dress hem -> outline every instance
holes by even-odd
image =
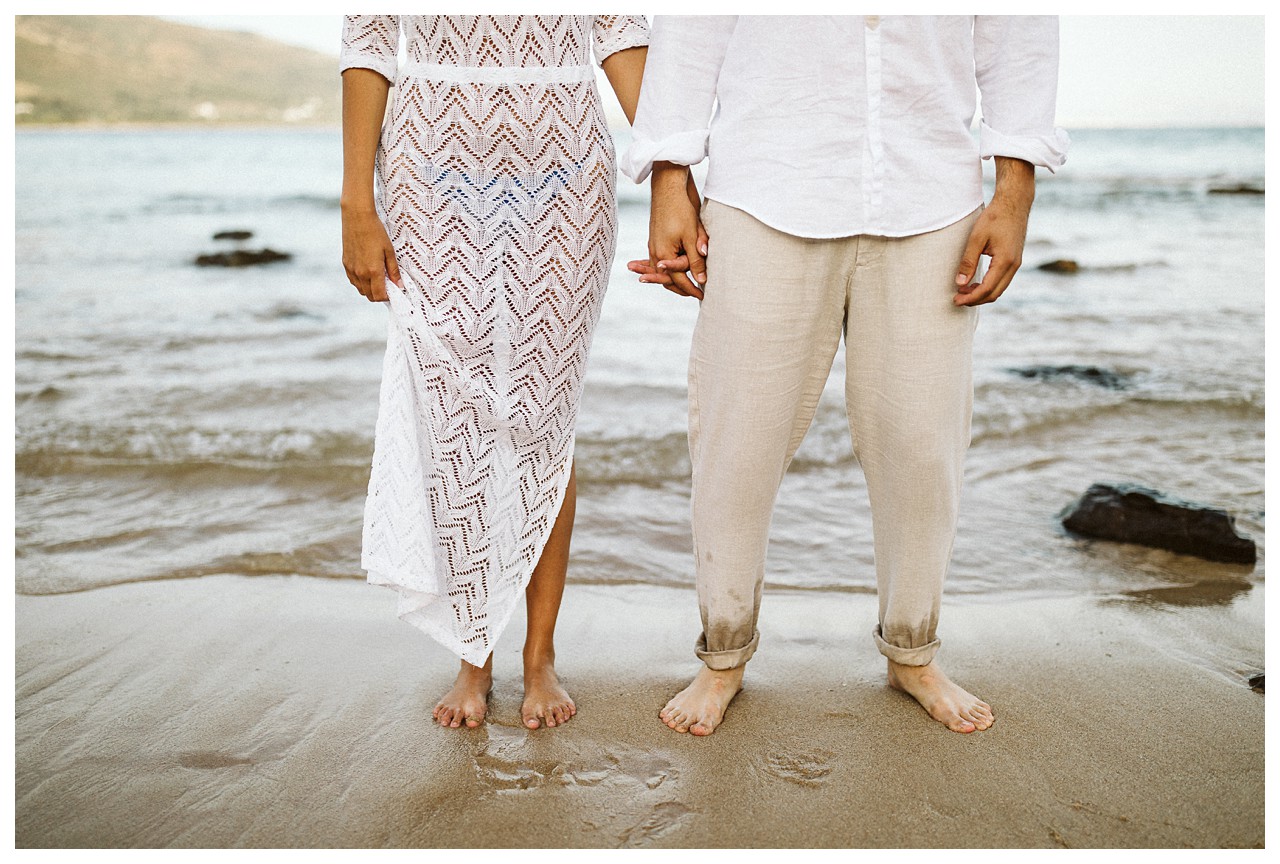
[[[366,581],[370,584],[395,590],[400,599],[397,617],[429,636],[463,660],[475,666],[483,666],[509,624],[517,604],[513,604],[500,620],[495,620],[489,628],[488,651],[482,656],[467,650],[456,634],[440,626],[420,612],[429,606],[449,602],[448,596],[415,590],[404,583],[409,579],[397,579],[396,568],[377,558],[363,558],[360,566],[367,572]],[[521,596],[526,592],[534,570],[541,558],[563,504],[572,469],[576,446],[576,437],[570,440],[568,452],[555,487],[555,495],[552,511],[546,527],[538,543],[538,553],[533,565],[521,578]]]

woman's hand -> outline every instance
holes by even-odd
[[[366,209],[351,211],[344,207],[342,213],[342,235],[343,251],[342,260],[348,279],[357,290],[371,302],[387,301],[386,279],[401,286],[401,278],[395,258],[394,249],[384,226],[374,210]]]

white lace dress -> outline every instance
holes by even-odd
[[[376,163],[378,199],[402,276],[403,291],[389,283],[390,322],[363,535],[362,565],[371,581],[399,591],[398,614],[476,666],[483,664],[523,595],[564,498],[574,446],[574,427],[590,343],[608,280],[616,237],[615,162],[590,60],[648,42],[644,16],[457,16],[347,16],[344,28],[340,68],[372,68],[396,84]],[[407,46],[406,63],[396,70],[401,33]]]

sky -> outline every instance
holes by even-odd
[[[1061,17],[1058,123],[1064,127],[1263,125],[1264,38],[1262,16],[1115,16],[1065,16]],[[336,15],[294,16],[163,16],[188,23],[253,32],[336,55],[342,19]]]

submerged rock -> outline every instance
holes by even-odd
[[[1212,187],[1208,189],[1208,194],[1231,195],[1265,195],[1265,189],[1242,183],[1232,186]]]
[[[1094,366],[1070,364],[1059,366],[1039,366],[1010,368],[1008,371],[1026,378],[1042,380],[1053,380],[1063,378],[1071,378],[1109,389],[1125,389],[1129,384],[1130,376],[1124,374]]]
[[[215,233],[212,239],[217,240],[243,241],[252,238],[253,234],[250,230],[226,230]]]
[[[1075,260],[1067,259],[1059,259],[1041,264],[1037,268],[1037,270],[1048,272],[1066,274],[1072,274],[1077,273],[1080,269],[1080,265]]]
[[[1225,510],[1168,496],[1155,490],[1133,484],[1093,484],[1083,496],[1060,514],[1063,526],[1073,533],[1101,539],[1138,544],[1221,562],[1251,564],[1256,563],[1257,553],[1254,541],[1235,532],[1233,519]]]
[[[291,259],[291,254],[276,251],[269,248],[265,248],[261,250],[236,250],[229,252],[217,253],[197,256],[195,263],[199,266],[243,267],[270,263]]]
[[[1264,685],[1265,681],[1264,677],[1264,673],[1260,672],[1249,677],[1248,682],[1251,688],[1256,691],[1261,693],[1264,692]]]

